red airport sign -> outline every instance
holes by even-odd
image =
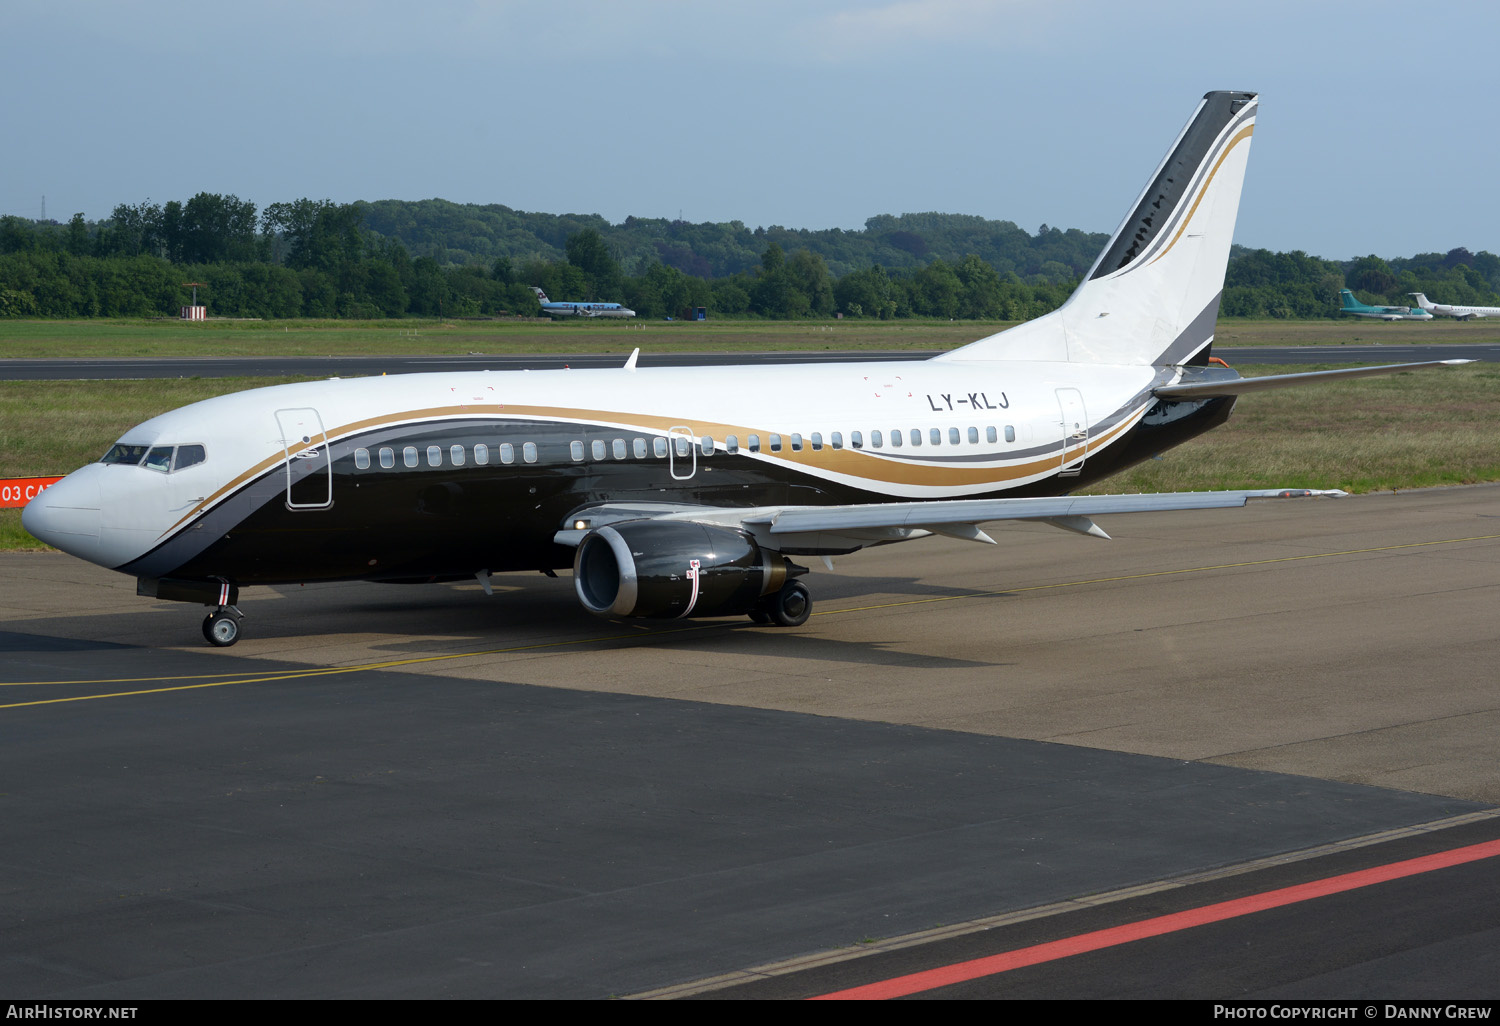
[[[14,508],[23,507],[33,498],[47,487],[61,479],[61,477],[43,477],[39,478],[11,479],[0,479],[0,508]]]

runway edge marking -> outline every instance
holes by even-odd
[[[770,978],[1029,921],[1205,883],[1452,828],[1500,818],[1500,808],[1496,808],[1411,826],[1394,828],[1296,851],[1277,854],[1225,867],[1219,867],[1160,880],[920,931],[852,947],[818,952],[665,987],[623,996],[622,1000],[668,1000],[684,998]]]

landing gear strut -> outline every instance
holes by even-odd
[[[206,616],[202,624],[202,634],[210,644],[219,647],[227,647],[236,643],[240,635],[240,625],[243,615],[237,607],[233,605],[219,608]]]

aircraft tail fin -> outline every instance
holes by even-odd
[[[1364,304],[1360,303],[1354,296],[1351,290],[1347,289],[1340,290],[1341,308],[1346,310],[1362,308]]]
[[[1414,292],[1407,294],[1415,299],[1417,306],[1421,309],[1429,312],[1433,312],[1435,308],[1434,304],[1421,292]]]
[[[540,287],[533,286],[531,289],[541,304],[545,304],[549,302],[547,295]]]
[[[937,358],[953,360],[1065,360],[1070,362],[1157,365],[1207,362],[1212,340],[1258,104],[1255,92],[1208,92],[1082,283],[1061,309]]]

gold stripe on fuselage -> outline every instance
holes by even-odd
[[[802,452],[791,452],[784,440],[782,453],[762,450],[755,457],[797,465],[811,472],[837,473],[869,483],[935,487],[954,487],[987,484],[999,485],[1055,469],[1111,443],[1140,419],[1149,404],[1142,404],[1136,411],[1103,434],[1070,448],[1019,464],[978,467],[908,462],[896,453],[847,448],[812,451],[805,440]],[[507,419],[518,418],[558,422],[629,425],[628,429],[666,436],[683,418],[642,417],[618,412],[502,404],[474,406],[429,408],[382,415],[355,421],[309,439],[303,450],[378,428],[408,422],[417,423],[482,417]],[[284,453],[266,457],[219,488],[162,533],[163,538],[228,494],[287,459]],[[718,438],[788,432],[701,421],[693,426],[696,433]]]

